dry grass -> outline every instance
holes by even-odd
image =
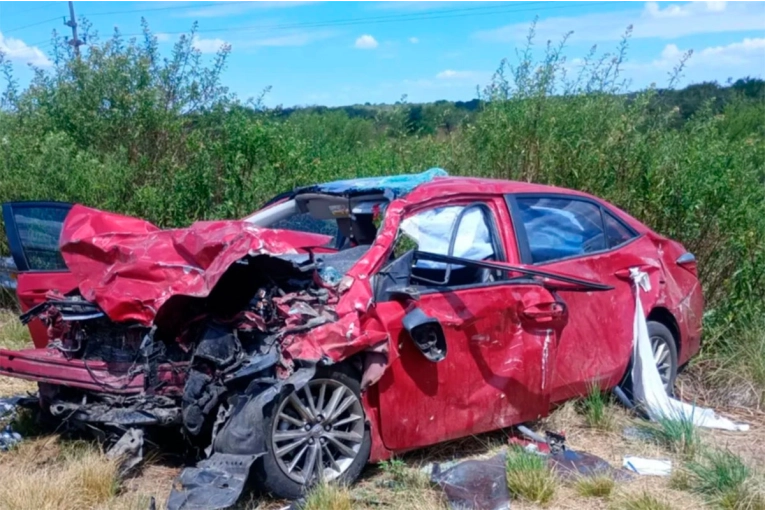
[[[31,345],[31,339],[28,328],[19,321],[17,312],[0,308],[0,347],[14,349],[19,349]]]
[[[302,510],[351,510],[353,507],[351,494],[347,487],[330,484],[319,484],[309,492]]]
[[[598,476],[596,477],[583,477],[574,483],[574,489],[581,497],[607,498],[611,496],[615,486],[615,482],[613,478],[608,476]]]
[[[658,496],[645,492],[639,495],[626,496],[615,502],[611,507],[615,510],[670,510],[674,509],[671,505]]]
[[[560,407],[549,417],[539,423],[539,430],[565,431],[569,447],[599,456],[619,467],[625,454],[655,458],[671,458],[675,469],[672,478],[639,477],[630,482],[614,482],[609,479],[578,480],[571,483],[555,482],[545,507],[556,510],[592,509],[659,510],[694,510],[710,506],[733,510],[761,510],[765,484],[756,472],[728,490],[705,494],[698,490],[691,471],[683,468],[684,456],[662,444],[623,438],[621,430],[636,423],[622,408],[615,406],[606,398],[592,398],[584,404],[570,402]],[[146,510],[153,495],[159,509],[163,506],[179,467],[167,459],[156,459],[144,465],[139,474],[117,483],[115,466],[92,443],[64,441],[57,436],[30,438],[8,453],[0,453],[0,508],[10,510],[94,508],[100,510]],[[445,443],[411,453],[384,466],[369,466],[359,481],[350,488],[329,487],[315,492],[309,508],[445,510],[447,506],[443,493],[430,485],[428,478],[420,469],[425,463],[450,461],[456,458],[490,457],[507,445],[508,432],[499,431]],[[729,399],[733,406],[717,408],[732,419],[749,422],[753,428],[746,434],[720,431],[699,431],[703,446],[734,451],[748,465],[765,468],[765,412],[737,406],[737,399]],[[0,346],[21,347],[29,341],[27,331],[17,321],[15,314],[0,311]],[[698,405],[720,404],[719,394],[701,385],[692,372],[680,378],[681,394],[692,395]],[[36,391],[36,384],[10,378],[0,378],[0,396]],[[288,502],[262,499],[248,495],[238,509],[283,509]],[[539,509],[539,504],[520,499],[512,502],[513,509]]]
[[[76,443],[69,445],[59,443],[56,438],[48,437],[23,443],[13,450],[3,455],[3,461],[0,465],[0,508],[8,510],[78,510],[84,508],[106,508],[117,495],[119,486],[117,476],[117,463],[108,459],[95,447],[89,444]]]

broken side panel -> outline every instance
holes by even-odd
[[[383,317],[392,341],[391,365],[380,381],[380,396],[383,440],[388,449],[411,448],[499,428],[545,415],[549,410],[550,384],[555,362],[557,338],[566,321],[565,308],[551,292],[534,283],[496,283],[441,291],[423,291],[417,307],[440,322],[446,336],[447,354],[438,364],[428,360],[412,341],[401,322],[407,310],[401,302],[380,303],[376,312]]]

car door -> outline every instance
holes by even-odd
[[[472,261],[505,261],[505,241],[498,226],[498,217],[509,218],[505,204],[500,199],[460,204],[452,200],[449,205],[416,211],[402,221],[394,250],[395,260],[375,277],[378,301],[374,311],[391,336],[391,364],[379,383],[382,439],[387,448],[397,450],[414,448],[485,431],[536,418],[547,413],[558,337],[566,321],[566,311],[554,294],[539,282],[526,277],[510,278],[507,272],[461,264],[447,264],[413,256],[417,253],[448,254],[450,242],[454,247],[451,254]],[[404,324],[404,318],[415,308],[441,325],[445,342],[443,360],[431,362],[417,346]],[[397,294],[388,291],[392,288],[406,289]]]
[[[58,202],[11,202],[2,204],[3,220],[10,250],[18,272],[16,291],[23,312],[44,301],[46,292],[53,290],[65,293],[77,287],[77,283],[73,276],[69,273],[59,250],[59,239],[64,219],[71,208],[71,204]],[[33,341],[36,347],[45,347],[47,343],[47,336],[45,328],[39,320],[35,319],[29,325]]]
[[[556,402],[587,393],[593,384],[608,389],[619,383],[627,368],[631,351],[634,310],[631,282],[626,276],[628,268],[633,266],[646,267],[646,254],[655,250],[650,240],[640,236],[614,214],[594,200],[566,194],[517,194],[507,197],[512,211],[522,262],[544,269],[574,275],[609,285],[613,289],[602,292],[558,292],[569,310],[569,323],[561,336],[553,378],[552,401]]]

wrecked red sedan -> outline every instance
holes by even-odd
[[[4,204],[5,227],[19,273],[17,290],[36,348],[0,352],[0,374],[39,382],[41,403],[53,416],[104,435],[173,426],[206,452],[205,459],[182,473],[167,505],[171,508],[222,508],[235,503],[248,479],[280,497],[297,498],[318,479],[353,481],[367,462],[385,459],[393,454],[546,416],[552,404],[585,394],[594,383],[606,389],[626,381],[632,348],[634,305],[629,269],[637,267],[650,276],[652,290],[642,294],[657,367],[669,392],[679,367],[699,350],[703,302],[693,255],[605,201],[577,191],[518,182],[452,177],[435,168],[421,174],[350,180],[304,187],[277,197],[243,221],[202,221],[182,229],[162,230],[145,221],[74,205],[34,202]]]

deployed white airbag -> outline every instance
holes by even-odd
[[[428,210],[405,219],[401,222],[401,231],[418,243],[418,250],[447,256],[452,233],[454,228],[458,228],[454,249],[453,256],[473,260],[482,260],[494,255],[490,232],[483,213],[478,207],[470,209],[462,218],[459,226],[455,226],[456,219],[465,206],[450,206]],[[442,263],[421,260],[416,264],[420,267],[442,268],[446,266]]]

